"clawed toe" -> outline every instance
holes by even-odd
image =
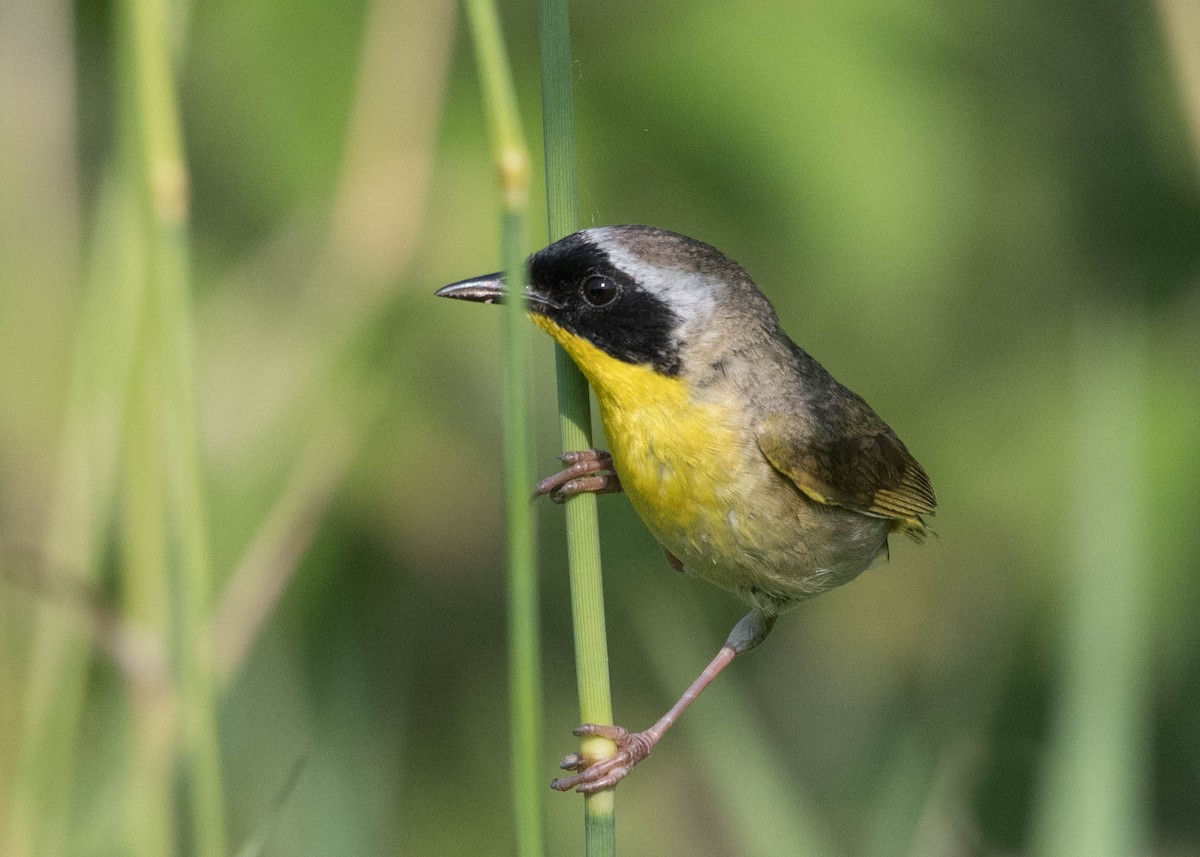
[[[584,757],[579,754],[569,754],[562,759],[559,765],[560,769],[565,770],[578,771],[586,767],[587,763]]]
[[[634,766],[647,757],[657,740],[657,736],[649,732],[631,733],[622,727],[602,724],[584,724],[572,731],[578,737],[601,737],[614,741],[617,745],[617,751],[614,755],[589,763],[581,754],[570,754],[562,759],[561,768],[578,772],[573,776],[558,778],[551,782],[551,787],[559,791],[577,790],[582,793],[589,794],[614,786],[628,775]]]
[[[624,727],[606,724],[583,724],[572,730],[572,734],[578,737],[600,737],[616,742],[619,748],[626,742],[631,734]]]
[[[603,450],[590,449],[564,453],[560,458],[567,466],[559,472],[540,481],[535,488],[535,496],[549,495],[553,502],[562,503],[571,496],[582,493],[614,493],[622,490],[619,479],[613,468],[612,456]]]

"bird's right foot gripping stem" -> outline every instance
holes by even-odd
[[[553,502],[561,503],[570,497],[582,493],[616,493],[623,490],[619,478],[616,473],[611,455],[606,451],[594,449],[565,452],[560,458],[567,466],[559,472],[540,481],[536,487],[535,496],[549,495]]]

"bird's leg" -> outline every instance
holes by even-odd
[[[550,786],[560,792],[575,789],[583,793],[591,793],[614,786],[629,773],[634,766],[647,757],[663,735],[715,677],[737,656],[754,648],[767,636],[777,618],[755,611],[747,615],[734,627],[720,651],[669,711],[647,730],[633,733],[619,726],[592,724],[584,724],[573,731],[576,736],[598,736],[614,741],[617,747],[616,755],[598,760],[588,760],[577,754],[566,755],[559,767],[579,772],[573,776],[555,779]]]
[[[553,502],[561,503],[571,496],[581,493],[613,493],[622,491],[622,487],[614,468],[611,454],[596,448],[564,453],[560,458],[567,466],[559,472],[540,481],[536,486],[535,497],[548,494]]]

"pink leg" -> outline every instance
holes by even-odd
[[[589,449],[565,453],[560,457],[568,466],[559,472],[540,481],[536,486],[535,497],[548,494],[553,502],[561,503],[571,496],[581,493],[614,493],[623,490],[613,467],[611,455],[603,450]]]
[[[755,612],[748,615],[736,625],[719,652],[669,711],[647,730],[633,734],[621,726],[585,724],[574,730],[576,736],[598,736],[610,739],[618,745],[616,755],[591,762],[577,754],[571,754],[564,758],[560,768],[580,772],[573,776],[555,779],[550,786],[560,792],[575,789],[583,793],[591,793],[614,786],[629,773],[634,766],[646,758],[665,733],[678,719],[683,712],[736,656],[753,648],[766,637],[776,618]]]

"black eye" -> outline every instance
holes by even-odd
[[[582,293],[584,298],[590,305],[597,307],[609,304],[617,297],[619,289],[616,283],[607,277],[599,275],[591,275],[584,280],[582,286]]]

